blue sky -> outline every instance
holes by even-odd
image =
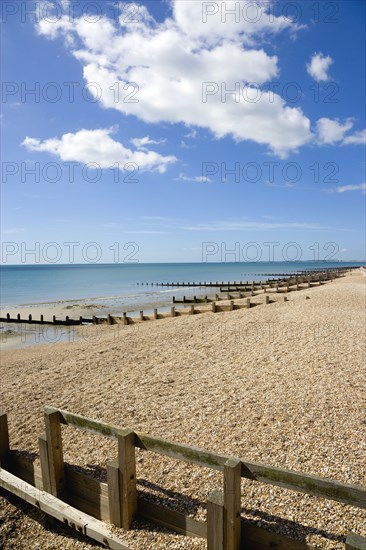
[[[210,260],[220,262],[222,250],[238,250],[229,260],[270,260],[269,249],[276,250],[275,259],[365,259],[365,37],[364,32],[365,2],[355,0],[329,2],[193,1],[188,0],[127,3],[94,1],[73,3],[59,2],[2,1],[2,234],[4,263],[89,261],[82,252],[93,242],[98,262],[123,261],[136,242],[138,261],[202,261],[202,243],[212,243]],[[71,257],[69,242],[75,243]],[[250,254],[248,243],[256,243]]]

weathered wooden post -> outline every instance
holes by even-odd
[[[7,316],[6,316],[8,320],[10,319],[10,315],[11,314],[7,313]]]
[[[31,321],[32,323],[32,316],[30,313],[28,317],[30,323]]]
[[[140,320],[143,321],[144,321],[144,312],[142,311],[140,311]]]
[[[235,301],[231,300],[229,306],[229,310],[232,311],[234,310],[234,302]]]
[[[113,321],[114,321],[112,316],[109,313],[107,316],[107,321],[108,325],[113,325]]]
[[[265,304],[269,304],[270,302],[270,297],[267,295],[265,298]]]
[[[98,321],[96,316],[93,316],[92,319],[93,319],[93,323],[94,325],[98,324]]]
[[[175,317],[176,315],[176,313],[175,306],[172,306],[171,309],[171,317]]]
[[[215,313],[216,313],[216,302],[213,301],[212,304],[212,312]]]
[[[53,315],[53,324],[56,324],[56,317],[57,316]]]
[[[44,322],[44,317],[41,313],[40,317],[40,321],[42,325]]]
[[[190,315],[194,315],[195,312],[194,305],[191,305],[190,308]]]
[[[158,309],[156,308],[154,308],[154,319],[158,319]]]
[[[125,529],[130,529],[132,521],[137,509],[136,471],[135,456],[135,435],[132,430],[126,429],[117,436],[118,440],[118,457],[119,479],[121,510],[121,526]]]
[[[21,320],[20,314],[17,314],[17,322],[20,322]]]
[[[81,315],[79,318],[79,323],[81,326],[83,322],[83,318]]]
[[[227,461],[224,466],[224,546],[225,550],[239,550],[240,546],[241,524],[241,519],[240,515],[241,511],[241,461],[235,457]]]
[[[220,491],[215,491],[209,495],[207,502],[207,550],[224,550],[224,494]]]
[[[123,323],[124,325],[128,325],[129,324],[128,322],[127,313],[125,312],[123,312]]]
[[[69,316],[66,316],[66,324],[69,324]]]
[[[5,464],[8,453],[10,449],[9,437],[7,417],[7,413],[0,413],[0,466]]]
[[[45,424],[47,447],[47,452],[48,464],[47,468],[48,472],[44,475],[49,477],[50,493],[55,496],[62,498],[64,491],[64,467],[61,430],[59,411],[51,411],[46,408],[44,417],[45,419]]]
[[[247,308],[250,308],[251,307],[251,303],[250,298],[247,298],[246,305]]]

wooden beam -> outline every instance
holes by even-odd
[[[184,514],[157,504],[150,502],[139,497],[138,502],[138,515],[150,521],[175,532],[183,535],[195,537],[206,538],[207,536],[207,524],[196,520]]]
[[[64,466],[62,444],[62,439],[60,419],[60,415],[58,411],[51,412],[45,411],[45,423],[47,446],[47,450],[50,487],[50,493],[55,496],[62,497],[64,492]]]
[[[0,416],[0,466],[6,462],[6,459],[10,449],[9,434],[8,430],[7,413],[1,413]]]
[[[118,458],[120,499],[121,507],[121,526],[125,529],[130,529],[134,517],[136,513],[137,507],[136,471],[135,454],[135,435],[132,430],[126,429],[118,435],[117,439],[118,443]]]
[[[227,461],[224,466],[224,530],[225,550],[239,550],[240,547],[241,531],[241,461],[235,457]]]
[[[12,493],[38,508],[45,513],[57,519],[78,531],[78,532],[90,537],[111,549],[118,550],[129,550],[129,547],[122,540],[111,533],[105,524],[94,518],[76,509],[46,492],[36,488],[26,482],[21,480],[5,470],[1,468],[0,473],[0,486],[4,489]]]
[[[209,495],[207,503],[207,550],[226,550],[224,539],[224,498],[221,491],[215,491]]]

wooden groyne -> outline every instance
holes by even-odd
[[[298,273],[278,274],[285,277],[281,279],[268,279],[262,283],[267,285],[269,282],[293,280],[295,281],[307,279],[313,281],[334,279],[343,275],[348,271],[352,269],[360,269],[355,267],[347,268],[348,269],[343,268],[332,268],[320,271],[313,271]],[[243,287],[250,284],[248,280],[246,281],[222,281],[210,282],[204,281],[194,282],[146,282],[137,283],[135,284],[143,286],[172,287],[182,288],[189,287],[205,287],[209,288],[228,287],[236,286],[237,287]],[[273,278],[276,274],[271,274]],[[258,281],[252,283],[258,284]]]
[[[216,290],[219,290],[220,294],[216,293],[214,297],[200,297],[194,296],[190,298],[183,296],[182,298],[172,297],[172,306],[170,315],[174,317],[188,313],[186,309],[179,311],[174,305],[179,304],[191,304],[188,314],[203,313],[209,310],[195,310],[194,305],[211,304],[212,308],[208,311],[218,312],[227,310],[227,306],[215,306],[216,302],[228,300],[238,300],[267,293],[289,293],[295,290],[301,290],[321,285],[340,277],[344,276],[347,271],[343,269],[322,271],[300,276],[292,276],[282,279],[272,279],[265,282],[251,281],[242,282],[192,283],[160,283],[160,286],[210,286]],[[53,316],[52,320],[46,320],[44,315],[40,315],[40,319],[35,319],[31,314],[26,318],[21,318],[20,314],[13,318],[8,312],[6,317],[1,317],[0,322],[7,323],[65,326],[80,326],[86,324],[106,324],[111,325],[121,323],[125,325],[143,321],[160,319],[167,316],[167,312],[159,314],[156,307],[151,315],[147,315],[141,310],[138,318],[130,317],[126,311],[119,315],[108,315],[104,317],[94,316],[87,318],[81,316],[77,319],[72,319],[68,316],[63,319],[59,319]],[[235,304],[228,309],[238,309],[246,306],[242,304]],[[266,300],[265,303],[271,303]]]
[[[138,432],[128,428],[102,422],[47,405],[44,412],[45,434],[38,437],[40,466],[25,450],[11,450],[7,414],[0,414],[0,487],[37,507],[48,515],[58,519],[77,531],[94,539],[108,547],[118,550],[129,550],[127,544],[112,531],[104,522],[132,531],[134,518],[142,518],[176,533],[207,539],[207,550],[230,550],[266,548],[275,548],[279,550],[308,550],[312,547],[304,541],[294,540],[287,536],[279,535],[260,526],[254,526],[241,516],[242,504],[241,482],[243,478],[320,498],[343,503],[356,508],[366,509],[366,488],[318,476],[306,474],[203,449]],[[136,472],[136,448],[208,469],[221,472],[223,480],[220,489],[209,494],[206,505],[207,521],[199,521],[187,515],[151,501],[146,493],[139,490]],[[98,480],[64,461],[62,442],[62,425],[107,438],[116,443],[116,458],[108,464],[105,472],[107,483]],[[344,532],[345,550],[361,550],[365,548],[366,539],[353,533]]]

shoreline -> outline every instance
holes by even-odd
[[[205,315],[183,316],[152,323],[92,327],[94,338],[76,340],[72,345],[62,343],[2,352],[0,406],[8,412],[12,448],[38,452],[38,436],[44,431],[43,410],[46,403],[79,414],[167,439],[271,465],[365,486],[366,399],[364,391],[365,278],[361,270],[321,286],[314,287],[308,292],[292,292],[288,302],[278,301],[272,305]],[[319,548],[339,549],[346,529],[366,537],[366,511],[308,496],[246,480],[243,484],[242,504],[244,517]],[[219,487],[220,478],[204,470],[138,450],[138,479],[156,484],[158,501],[165,498],[159,487],[179,493],[179,499],[172,499],[167,504],[200,520],[204,519],[207,494]],[[115,457],[115,444],[100,438],[65,430],[64,449],[68,462],[95,474]],[[120,532],[135,550],[175,548],[205,549],[204,541],[171,534],[154,527],[154,534],[143,522],[137,522],[137,530]],[[22,534],[46,547],[62,547],[66,540],[73,550],[87,549],[87,542],[68,538],[60,531],[48,532],[21,514],[14,526],[12,541],[21,540]],[[146,490],[146,486],[139,484],[139,490]],[[12,507],[0,497],[5,507]]]

